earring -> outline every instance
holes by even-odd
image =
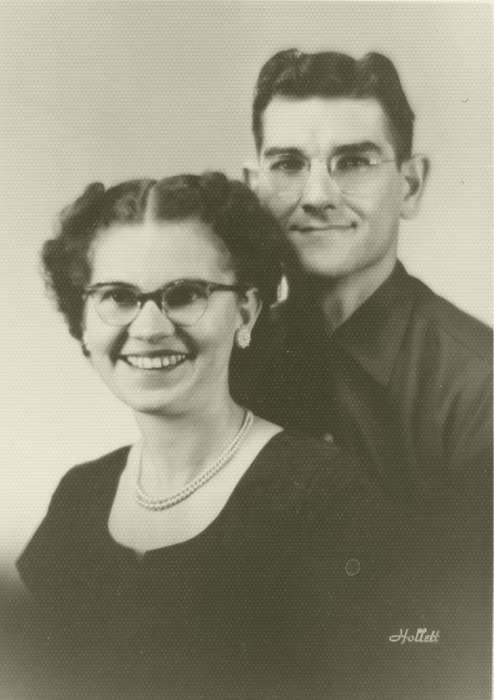
[[[81,340],[81,344],[82,352],[85,357],[90,357],[90,352],[84,340]]]
[[[237,330],[235,338],[236,344],[240,349],[246,349],[250,344],[251,338],[250,334],[250,330],[246,327],[242,327]]]

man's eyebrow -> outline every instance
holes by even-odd
[[[373,151],[381,155],[383,152],[383,148],[377,144],[371,141],[363,141],[355,143],[345,144],[335,147],[332,154],[337,155],[360,152],[365,151]]]
[[[303,156],[303,152],[299,149],[294,147],[272,147],[267,149],[262,153],[266,157],[273,157],[279,155],[284,155]]]
[[[364,151],[373,151],[381,155],[383,152],[383,148],[374,142],[370,141],[363,141],[354,143],[344,144],[335,147],[332,152],[332,155],[338,155],[350,153],[354,153]],[[301,149],[294,147],[274,147],[267,148],[263,153],[265,158],[274,157],[280,155],[290,155],[294,156],[305,157],[303,152]]]

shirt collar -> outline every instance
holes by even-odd
[[[393,272],[377,290],[334,332],[331,341],[346,350],[359,365],[376,381],[383,385],[388,384],[408,323],[413,304],[413,289],[412,280],[401,263],[397,262]]]

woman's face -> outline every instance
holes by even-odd
[[[181,414],[186,412],[207,410],[228,398],[228,367],[236,330],[243,326],[252,328],[258,313],[257,293],[251,289],[244,298],[231,290],[211,293],[205,314],[193,325],[185,327],[175,326],[151,299],[146,301],[133,321],[124,327],[110,326],[96,313],[96,298],[90,295],[86,302],[84,322],[84,339],[89,351],[92,364],[113,393],[133,409],[140,412]],[[90,285],[111,283],[132,286],[143,292],[151,292],[176,279],[198,279],[225,284],[237,283],[229,252],[221,240],[208,225],[196,219],[112,226],[98,233],[90,251],[92,271]]]

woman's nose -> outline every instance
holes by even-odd
[[[307,178],[302,195],[301,204],[307,211],[321,210],[329,208],[334,209],[340,204],[341,198],[341,190],[328,171],[328,167],[326,163],[317,161],[312,163]]]
[[[162,312],[155,302],[151,300],[147,300],[139,310],[137,315],[128,328],[129,335],[133,337],[149,340],[159,339],[160,337],[173,335],[175,332],[175,326],[169,319],[166,314]]]

